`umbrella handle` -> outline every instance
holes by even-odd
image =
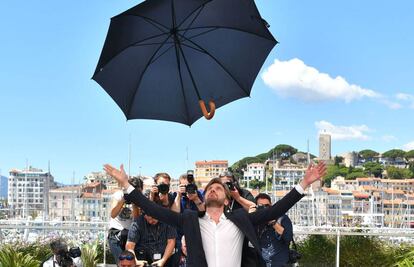
[[[213,100],[210,100],[209,103],[210,112],[207,112],[207,109],[205,104],[203,100],[199,100],[199,105],[204,116],[207,120],[209,120],[214,117],[215,111],[215,104]]]

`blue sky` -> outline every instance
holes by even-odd
[[[45,169],[49,160],[56,180],[69,183],[74,170],[77,181],[89,172],[101,170],[103,163],[109,162],[117,165],[128,162],[128,144],[131,139],[131,173],[137,173],[140,167],[143,174],[150,175],[164,170],[175,177],[192,167],[195,160],[227,159],[231,164],[243,157],[267,151],[277,144],[286,143],[305,151],[308,138],[311,152],[318,155],[317,134],[323,128],[333,134],[332,154],[368,148],[381,152],[394,148],[414,149],[414,126],[412,122],[414,107],[414,53],[412,49],[414,39],[412,11],[414,7],[413,1],[290,1],[256,0],[261,15],[271,24],[270,31],[280,43],[272,50],[255,83],[250,98],[245,98],[220,108],[211,122],[201,118],[191,128],[177,123],[145,120],[126,121],[122,112],[100,86],[91,79],[103,45],[111,17],[137,4],[135,1],[45,1],[0,1],[0,36],[0,164],[1,174],[6,175],[10,168],[23,168],[27,159],[30,165]]]

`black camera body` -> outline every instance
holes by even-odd
[[[225,183],[229,189],[230,191],[234,191],[236,187],[236,184],[233,182],[229,182],[231,181]]]
[[[130,203],[131,205],[131,201],[128,199],[128,195],[130,194],[124,193],[124,197],[123,195],[125,202],[125,204],[129,205]]]
[[[295,249],[289,249],[289,259],[288,263],[295,263],[299,260],[301,259],[302,255]]]
[[[58,252],[58,262],[59,266],[65,267],[68,266],[72,266],[73,264],[73,258],[77,258],[81,256],[81,251],[79,247],[71,247],[68,252],[66,249]]]
[[[186,193],[193,194],[195,194],[196,193],[198,189],[196,184],[194,183],[190,183],[185,186]]]
[[[163,184],[164,183],[157,185],[157,186],[159,193],[163,194],[167,194],[169,192],[170,188],[171,187],[167,184]]]

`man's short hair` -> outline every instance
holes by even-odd
[[[233,180],[231,181],[238,182],[238,178],[230,171],[226,170],[228,171],[222,171],[224,172],[220,173],[219,178],[225,177],[229,177]]]
[[[186,173],[181,175],[180,174],[179,180],[187,180],[187,174]]]
[[[67,246],[66,242],[62,239],[58,238],[60,239],[56,239],[51,242],[50,245],[51,250],[55,253],[63,252],[67,251]]]
[[[265,193],[259,193],[255,198],[255,203],[257,204],[258,199],[266,199],[270,202],[268,203],[271,203],[271,199],[269,195]]]
[[[220,178],[214,178],[209,181],[209,182],[205,187],[204,192],[207,192],[208,188],[212,185],[217,183],[218,184],[222,185],[224,189],[226,197],[229,200],[231,200],[231,196],[229,188],[227,187],[228,186],[222,183]]]
[[[142,190],[143,188],[143,183],[142,179],[141,179],[138,177],[132,176],[134,177],[130,177],[128,181],[129,183],[130,184],[135,188],[139,190]]]
[[[119,255],[122,256],[133,256],[135,259],[135,256],[131,251],[125,250]]]
[[[170,181],[171,181],[171,178],[168,173],[162,173],[164,172],[155,174],[154,179],[155,183],[157,183],[157,182],[161,177],[166,179]]]

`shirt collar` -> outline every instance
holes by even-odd
[[[223,212],[220,217],[219,220],[219,222],[225,220],[227,220],[227,218],[224,213],[225,212]],[[209,220],[213,221],[213,220],[209,214],[207,213],[209,212],[205,212],[205,214],[204,218]]]

